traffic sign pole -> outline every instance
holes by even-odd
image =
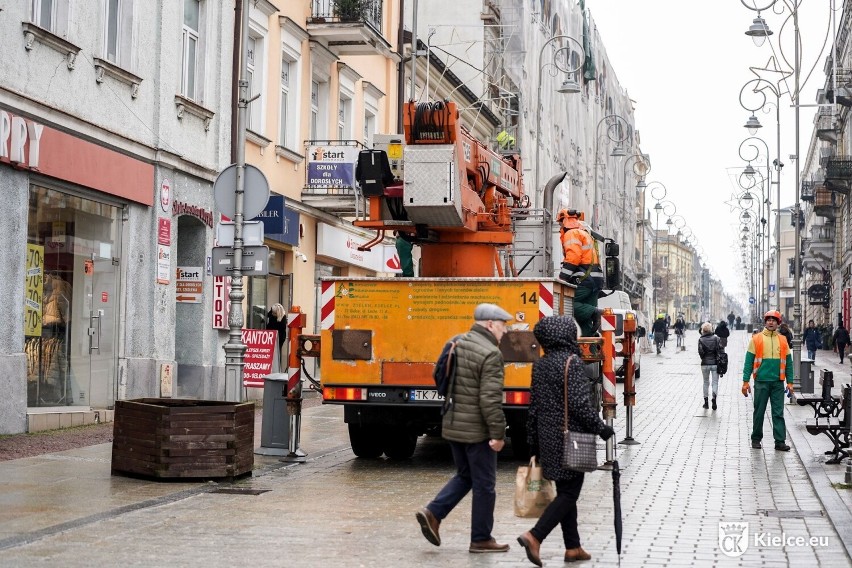
[[[241,402],[246,346],[242,341],[242,328],[244,323],[243,308],[244,297],[242,276],[243,236],[243,202],[245,183],[245,157],[246,125],[248,98],[248,83],[246,79],[248,24],[248,5],[244,2],[241,17],[240,72],[238,105],[236,153],[236,184],[234,199],[234,220],[233,266],[230,296],[230,309],[228,315],[229,340],[223,347],[225,351],[225,401]]]

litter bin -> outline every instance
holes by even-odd
[[[814,393],[814,379],[812,367],[815,360],[803,358],[800,363],[799,384],[800,393]]]
[[[286,392],[289,376],[285,373],[275,373],[267,376],[264,381],[263,408],[261,431],[261,446],[255,450],[255,454],[278,456],[286,456],[289,452],[289,416],[287,410]]]
[[[747,329],[747,333],[752,333],[754,328],[753,324],[747,324],[746,329]]]

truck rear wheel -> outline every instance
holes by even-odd
[[[385,435],[384,439],[383,448],[385,454],[389,458],[397,460],[411,458],[416,448],[417,439],[416,435],[406,430],[395,432],[390,432]]]
[[[383,451],[381,443],[381,432],[379,427],[375,425],[349,423],[348,426],[350,442],[353,452],[358,458],[377,458],[381,456]]]

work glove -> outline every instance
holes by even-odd
[[[794,393],[794,385],[791,383],[787,383],[786,386],[789,392],[789,396],[792,396]]]
[[[743,395],[743,396],[748,397],[748,395],[751,391],[750,383],[748,382],[743,382],[743,385],[741,391]]]
[[[607,440],[612,437],[615,433],[614,429],[611,427],[607,425],[606,424],[602,430],[601,429],[600,435],[602,439],[606,441]]]

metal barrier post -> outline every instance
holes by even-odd
[[[605,308],[601,318],[601,335],[603,339],[602,349],[604,354],[602,366],[603,381],[602,386],[602,416],[608,426],[612,427],[616,413],[615,382],[615,375],[613,363],[615,354],[614,339],[614,334],[616,326],[616,317],[611,308]],[[614,458],[614,436],[606,441],[606,461],[598,469],[611,469]]]
[[[290,421],[289,453],[279,461],[288,462],[305,462],[307,454],[299,447],[301,422],[302,394],[301,359],[299,352],[299,337],[306,322],[306,317],[299,307],[294,305],[290,309],[287,315],[289,340],[287,397],[285,398]]]
[[[626,437],[618,444],[629,445],[637,445],[640,443],[632,437],[633,423],[633,408],[635,404],[635,367],[633,358],[635,349],[634,342],[634,335],[636,331],[637,322],[633,313],[626,313],[623,324],[624,330],[624,342],[622,349],[625,360],[624,385],[624,403],[626,414]]]

